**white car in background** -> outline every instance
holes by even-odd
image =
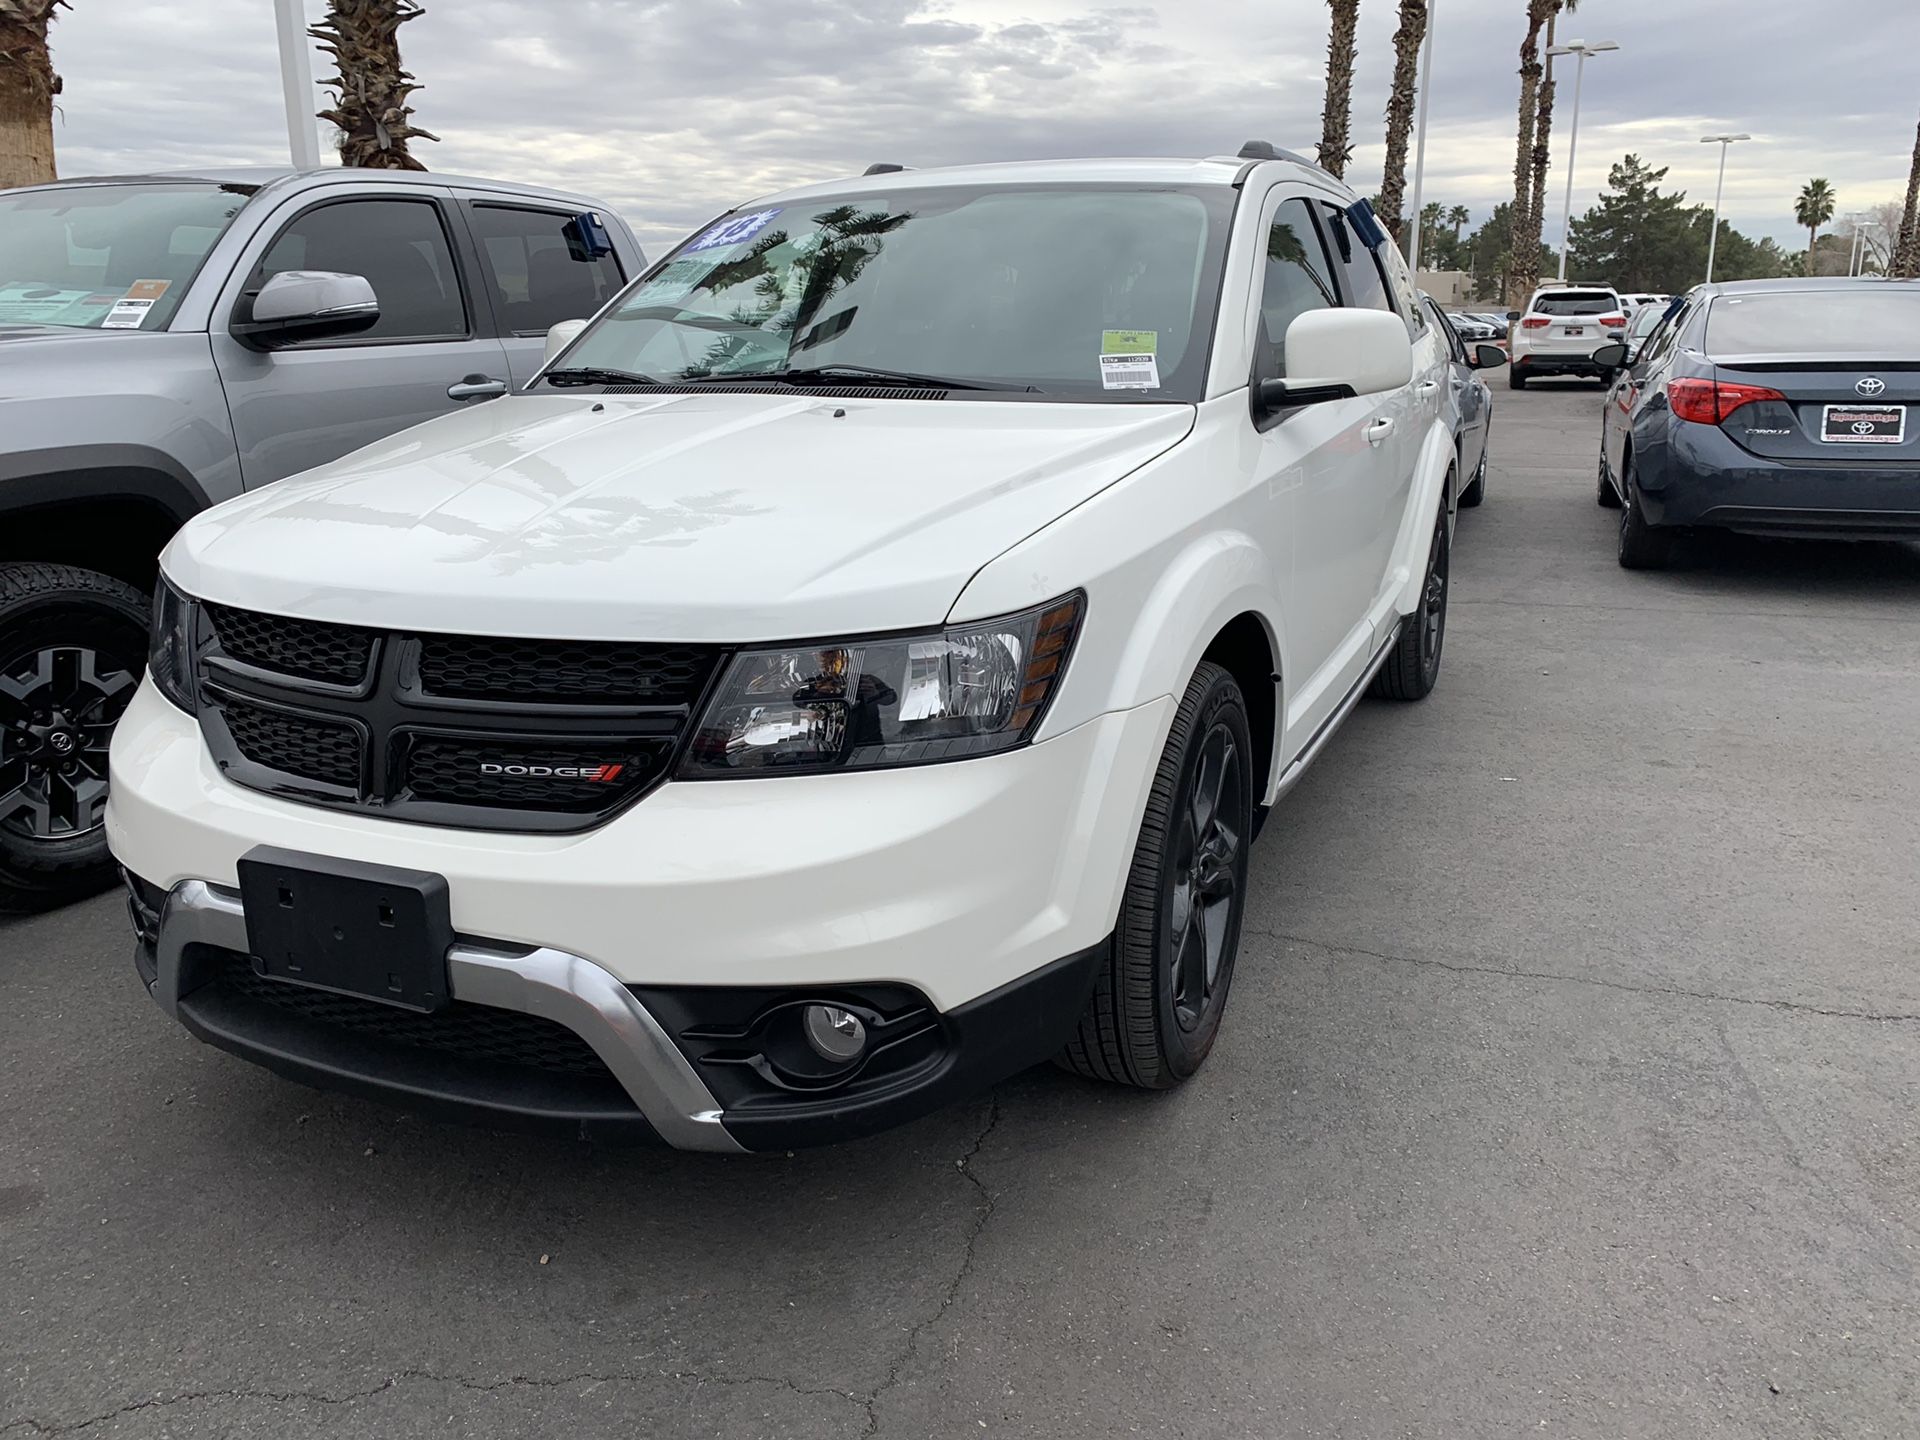
[[[1621,296],[1610,287],[1559,283],[1538,287],[1523,310],[1510,313],[1514,322],[1510,343],[1509,387],[1523,391],[1530,380],[1548,376],[1587,376],[1609,384],[1614,368],[1595,362],[1594,351],[1621,340],[1628,320]]]
[[[1234,971],[1255,832],[1365,692],[1419,700],[1440,671],[1459,460],[1443,408],[1451,354],[1371,208],[1320,167],[1258,143],[1205,161],[1099,159],[876,173],[758,198],[688,240],[609,305],[523,392],[421,426],[191,520],[164,553],[151,666],[115,736],[108,834],[128,877],[139,975],[159,1005],[202,1039],[296,1078],[499,1124],[662,1139],[688,1149],[769,1151],[841,1139],[898,1122],[1051,1056],[1083,1075],[1156,1090],[1191,1077],[1214,1045]]]

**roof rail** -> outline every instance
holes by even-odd
[[[863,172],[864,177],[905,171],[908,167],[901,164],[889,162],[878,162],[871,165]]]
[[[1312,168],[1320,168],[1317,163],[1295,152],[1278,148],[1265,140],[1249,140],[1238,150],[1236,158],[1253,161],[1286,161],[1306,165]]]

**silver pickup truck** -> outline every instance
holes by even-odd
[[[590,316],[645,265],[631,230],[595,200],[550,190],[439,174],[346,170],[210,169],[192,173],[82,179],[0,193],[0,911],[54,904],[94,889],[111,875],[103,831],[108,735],[145,665],[148,594],[158,552],[184,520],[209,505],[322,463],[408,426],[522,386],[540,365],[549,327]]]

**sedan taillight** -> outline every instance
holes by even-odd
[[[1530,316],[1525,318],[1520,322],[1523,329],[1531,330],[1545,328],[1551,323],[1549,318],[1544,316]]]
[[[1678,419],[1694,423],[1718,425],[1739,409],[1749,404],[1771,401],[1785,402],[1786,398],[1780,391],[1767,387],[1697,378],[1679,378],[1669,382],[1667,391],[1670,408]]]

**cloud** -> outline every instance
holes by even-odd
[[[419,148],[434,169],[525,178],[583,190],[614,204],[655,247],[756,193],[857,172],[879,159],[919,165],[1080,154],[1200,154],[1230,151],[1252,135],[1308,150],[1318,135],[1326,19],[1324,0],[1170,0],[1116,5],[1080,0],[427,0],[427,14],[401,32],[406,59],[425,87],[416,98],[419,122],[444,138]],[[1627,148],[1673,170],[1668,184],[1710,202],[1717,152],[1696,137],[1729,126],[1757,135],[1729,163],[1726,212],[1741,228],[1793,240],[1792,196],[1810,174],[1828,175],[1848,210],[1902,194],[1914,123],[1904,59],[1920,39],[1920,5],[1899,0],[1867,46],[1857,26],[1821,25],[1802,7],[1733,0],[1613,0],[1584,9],[1568,27],[1624,47],[1589,64],[1582,100],[1575,210],[1584,209]],[[66,174],[282,161],[286,151],[270,7],[262,0],[180,0],[166,7],[79,0],[55,27],[56,60],[67,82],[57,140]],[[1441,0],[1425,194],[1483,215],[1512,191],[1520,0]],[[1361,142],[1349,177],[1364,190],[1377,181],[1394,7],[1376,0],[1364,6],[1353,128]],[[1572,95],[1562,85],[1553,188],[1558,193]]]

